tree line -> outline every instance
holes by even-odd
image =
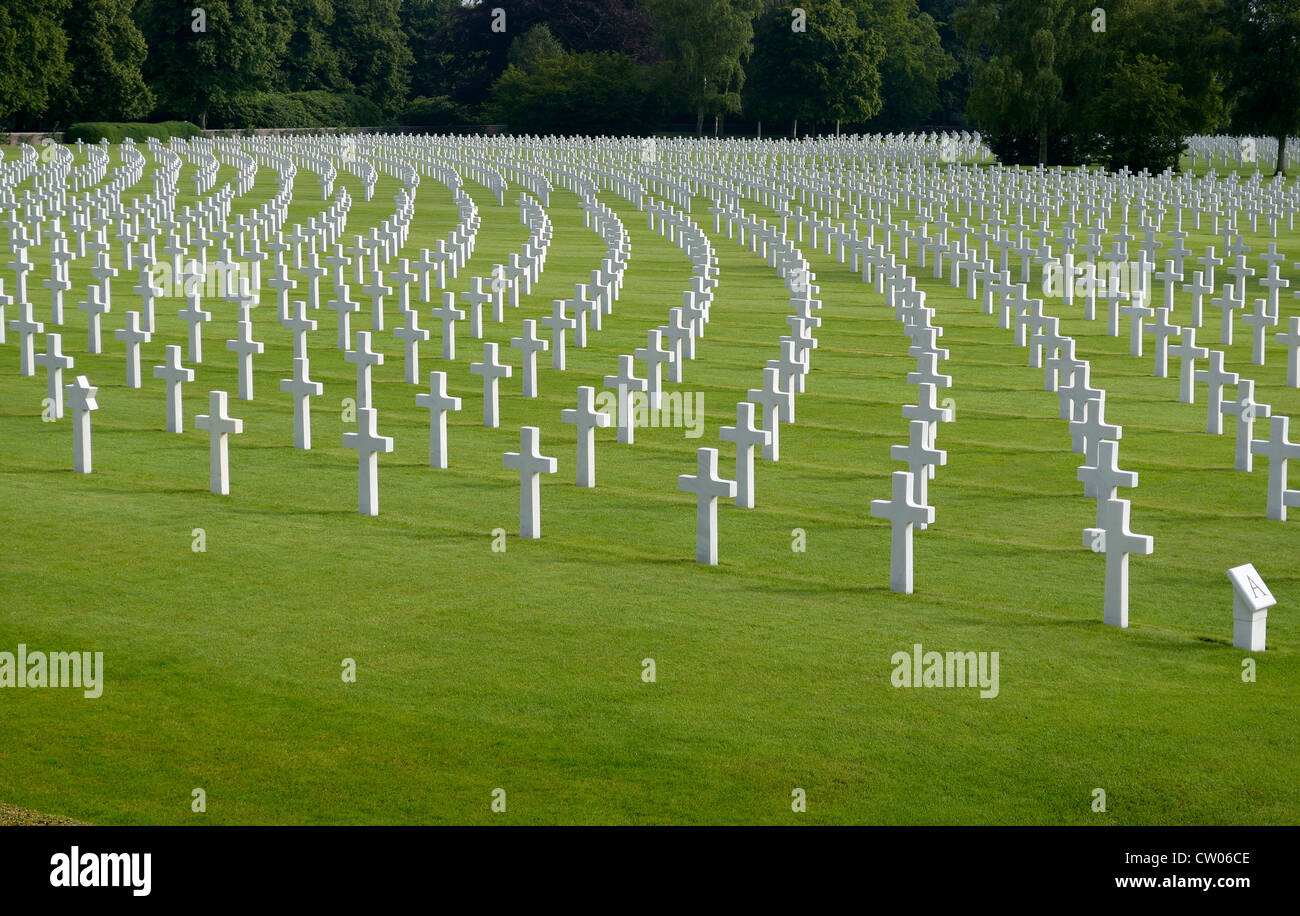
[[[978,128],[1004,162],[1055,164],[1090,162],[1157,170],[1176,163],[1183,136],[1229,130],[1284,137],[1300,131],[1300,0],[661,0],[141,0],[0,0],[0,127],[61,127],[80,120],[184,120],[215,128],[499,124],[514,132],[629,134],[678,130],[778,134]]]

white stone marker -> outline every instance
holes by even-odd
[[[187,308],[178,311],[178,317],[189,325],[188,344],[188,358],[190,362],[202,363],[202,340],[201,325],[211,321],[212,315],[200,307],[198,294],[187,295]]]
[[[658,329],[652,329],[647,332],[647,347],[633,349],[633,358],[646,362],[647,395],[650,408],[658,411],[661,406],[662,382],[662,368],[664,363],[672,363],[673,352],[662,347],[661,334]]]
[[[541,537],[540,492],[540,473],[554,474],[557,469],[557,459],[540,455],[539,446],[539,427],[525,426],[520,428],[520,451],[503,453],[503,466],[520,472],[520,537],[535,539]]]
[[[351,333],[350,320],[352,315],[360,310],[360,304],[350,299],[346,285],[338,291],[336,297],[326,304],[326,308],[335,311],[337,316],[337,348],[345,351],[351,348]]]
[[[89,384],[87,376],[77,376],[75,382],[64,387],[67,406],[73,417],[73,440],[74,472],[88,474],[92,471],[91,425],[90,412],[98,409],[96,397],[98,388]]]
[[[323,384],[309,379],[309,361],[307,357],[293,357],[293,378],[280,380],[280,390],[293,396],[294,408],[295,448],[307,450],[311,450],[311,430],[310,397],[323,395]]]
[[[1183,327],[1180,336],[1180,343],[1168,346],[1168,354],[1181,360],[1179,374],[1180,388],[1179,403],[1192,404],[1195,398],[1195,360],[1207,358],[1210,352],[1208,347],[1198,346],[1196,342],[1197,327]]]
[[[378,453],[391,453],[395,447],[393,437],[378,436],[376,429],[377,412],[373,407],[365,406],[357,409],[358,431],[343,433],[343,447],[357,449],[359,457],[358,471],[359,475],[358,492],[360,514],[375,516],[379,515],[378,473],[377,458]]]
[[[1253,470],[1253,455],[1250,449],[1250,444],[1253,438],[1255,420],[1268,418],[1271,414],[1271,405],[1254,402],[1254,379],[1241,378],[1237,385],[1237,401],[1224,401],[1222,408],[1224,414],[1236,417],[1236,437],[1235,470],[1249,472]]]
[[[499,426],[499,379],[510,378],[512,374],[512,367],[498,362],[498,343],[485,341],[483,361],[470,363],[470,373],[483,378],[483,423],[485,427],[495,428]]]
[[[229,495],[229,487],[228,434],[242,434],[242,420],[229,417],[227,411],[227,391],[210,391],[209,413],[196,416],[196,429],[210,431],[210,489],[214,495]]]
[[[281,321],[282,326],[291,333],[293,340],[293,358],[308,358],[308,347],[307,334],[316,330],[318,326],[317,320],[306,318],[307,304],[305,300],[295,300],[292,304],[292,308],[286,311],[286,315]],[[347,350],[346,346],[340,348]]]
[[[1209,353],[1208,368],[1195,371],[1195,379],[1199,382],[1204,381],[1207,385],[1207,432],[1220,436],[1223,431],[1223,388],[1227,385],[1236,385],[1239,379],[1237,373],[1226,372],[1223,367],[1224,353],[1218,349]]]
[[[937,389],[933,384],[923,383],[918,386],[917,405],[902,405],[902,416],[907,419],[924,421],[927,427],[928,437],[925,444],[931,449],[935,446],[938,422],[952,422],[954,414],[950,408],[942,407],[937,403]],[[935,472],[935,465],[928,465],[929,477],[933,479]]]
[[[909,472],[913,474],[913,501],[919,505],[928,505],[928,480],[933,477],[933,467],[946,465],[947,452],[930,446],[930,427],[924,420],[912,420],[909,425],[909,442],[905,445],[890,445],[890,459],[907,463]],[[927,525],[920,522],[920,527],[923,531]]]
[[[619,358],[619,370],[617,374],[604,376],[603,381],[604,386],[617,390],[617,416],[618,442],[625,444],[634,444],[634,436],[635,422],[632,414],[630,393],[634,391],[646,391],[647,380],[636,377],[634,372],[633,355],[621,354]]]
[[[417,394],[415,400],[418,406],[426,407],[431,412],[430,435],[430,467],[446,469],[448,465],[447,452],[447,429],[446,412],[451,411],[459,411],[461,407],[461,398],[449,396],[446,391],[446,373],[441,371],[432,371],[429,375],[429,383],[430,391]]]
[[[747,401],[737,402],[736,426],[724,426],[719,429],[719,439],[734,443],[736,447],[736,489],[735,505],[745,508],[755,508],[754,446],[765,447],[770,439],[770,433],[755,426],[755,404]]]
[[[166,386],[166,431],[172,433],[183,433],[184,429],[182,410],[182,383],[193,382],[195,377],[194,370],[181,366],[181,349],[179,345],[167,345],[165,349],[165,365],[153,367],[153,376],[163,380]]]
[[[1288,463],[1291,458],[1300,459],[1300,443],[1291,443],[1288,438],[1289,432],[1289,416],[1275,415],[1270,418],[1270,438],[1266,440],[1252,440],[1250,447],[1253,454],[1266,456],[1269,460],[1269,468],[1267,484],[1267,518],[1286,521],[1288,506],[1300,506],[1300,491],[1288,490]]]
[[[697,473],[693,475],[679,475],[679,490],[695,493],[697,497],[697,562],[717,566],[718,558],[717,501],[719,497],[735,498],[737,487],[736,481],[723,479],[718,476],[718,449],[702,447],[697,449]]]
[[[564,371],[566,367],[565,351],[566,331],[573,330],[578,326],[576,320],[566,316],[566,300],[553,300],[553,310],[552,314],[543,318],[540,323],[544,326],[550,328],[552,333],[551,345],[552,361],[552,368],[559,371]]]
[[[345,352],[344,360],[355,364],[357,377],[356,390],[357,407],[371,407],[371,390],[372,386],[371,367],[384,364],[384,355],[370,350],[371,331],[357,331],[356,335],[357,341],[357,349]]]
[[[140,312],[130,311],[126,314],[126,327],[114,331],[115,338],[126,343],[126,383],[128,388],[141,388],[141,344],[150,342],[151,334],[140,327]]]
[[[892,475],[892,497],[888,500],[873,500],[870,504],[870,513],[872,517],[888,519],[891,523],[891,545],[890,590],[909,594],[913,593],[913,534],[915,524],[927,525],[934,522],[935,512],[933,507],[916,503],[911,499],[914,487],[911,473],[906,471],[895,471]]]
[[[605,428],[611,426],[611,419],[608,414],[594,409],[594,399],[595,389],[591,386],[581,386],[577,389],[578,403],[577,409],[563,409],[561,413],[562,422],[575,425],[577,429],[576,484],[580,487],[591,488],[595,487],[595,448],[594,429],[598,427]]]
[[[1128,588],[1129,553],[1148,555],[1153,554],[1153,537],[1135,534],[1130,531],[1130,501],[1120,499],[1112,499],[1106,501],[1105,526],[1084,529],[1083,545],[1106,554],[1104,624],[1126,628],[1128,625]]]
[[[1097,442],[1096,465],[1081,465],[1077,472],[1077,479],[1085,484],[1085,491],[1097,498],[1096,527],[1105,528],[1107,503],[1117,498],[1117,487],[1134,488],[1138,486],[1139,475],[1135,472],[1123,471],[1117,467],[1119,445],[1117,441],[1104,439]]]
[[[418,384],[419,368],[419,344],[430,340],[430,331],[418,327],[418,311],[408,308],[402,311],[403,324],[394,330],[394,336],[403,341],[405,346],[404,381],[409,384]]]
[[[475,339],[483,339],[483,327],[482,314],[483,306],[489,304],[492,300],[492,294],[483,290],[483,277],[474,277],[472,290],[461,292],[461,297],[466,303],[466,309],[470,322],[470,334]]]
[[[537,353],[546,351],[549,347],[549,342],[536,336],[536,320],[527,318],[523,323],[523,336],[509,339],[510,347],[521,350],[523,358],[522,377],[523,397],[534,398],[538,397],[537,372]]]
[[[25,376],[32,376],[35,372],[34,334],[44,333],[44,323],[34,320],[32,303],[28,301],[17,302],[20,317],[9,320],[8,327],[19,335],[19,355],[20,375]]]
[[[442,358],[446,360],[455,360],[455,321],[465,319],[465,313],[455,307],[455,292],[443,292],[442,297],[442,306],[430,309],[433,317],[442,322]]]
[[[768,367],[763,369],[764,387],[760,389],[747,389],[747,398],[763,409],[763,427],[769,435],[768,442],[763,446],[762,455],[765,460],[775,461],[779,460],[779,424],[782,413],[792,409],[791,403],[794,397],[793,391],[781,389],[779,379],[779,369]]]
[[[261,355],[264,351],[264,343],[252,340],[252,322],[246,320],[237,322],[237,338],[227,341],[227,349],[237,353],[238,379],[238,397],[242,400],[254,400],[253,354]]]
[[[382,272],[375,270],[369,283],[362,287],[362,291],[372,297],[372,325],[371,330],[376,332],[384,330],[384,296],[392,293],[392,289],[384,285]]]
[[[1264,583],[1252,564],[1245,564],[1226,571],[1234,589],[1233,630],[1233,647],[1253,652],[1266,651],[1266,626],[1268,609],[1276,604],[1276,599]]]
[[[1289,320],[1287,331],[1277,333],[1276,338],[1277,342],[1285,345],[1287,349],[1287,359],[1286,382],[1287,387],[1300,388],[1300,316],[1291,316]]]
[[[59,419],[64,416],[63,377],[64,370],[71,369],[74,364],[73,358],[61,353],[61,333],[48,333],[46,337],[46,351],[34,357],[34,362],[47,370],[47,397],[52,403],[54,418]]]

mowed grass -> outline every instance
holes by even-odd
[[[520,398],[518,353],[507,342],[598,266],[604,245],[582,222],[575,195],[556,189],[549,210],[556,232],[542,281],[503,324],[484,324],[516,371],[502,386],[500,429],[482,427],[482,384],[468,369],[483,353],[461,322],[456,363],[439,359],[439,327],[424,306],[421,376],[440,368],[465,409],[449,417],[450,469],[428,468],[428,415],[404,382],[392,300],[374,384],[379,433],[395,437],[395,452],[379,457],[381,516],[357,514],[357,453],[342,448],[342,400],[355,395],[355,372],[335,348],[335,313],[321,309],[312,342],[314,450],[292,449],[289,335],[275,322],[272,290],[252,316],[267,353],[256,359],[255,401],[235,398],[234,307],[214,301],[197,382],[185,387],[185,434],[165,434],[163,384],[151,376],[167,344],[185,344],[180,299],[158,305],[158,332],[144,348],[144,388],[125,388],[124,346],[111,335],[140,303],[125,272],[117,278],[101,356],[85,355],[86,259],[75,263],[62,347],[100,390],[93,422],[94,474],[72,473],[70,421],[41,422],[45,376],[19,377],[15,334],[0,349],[0,650],[104,651],[106,688],[94,701],[73,690],[0,690],[0,802],[93,823],[921,823],[1102,824],[1294,822],[1300,806],[1294,709],[1300,697],[1296,528],[1264,519],[1266,461],[1251,475],[1232,471],[1233,439],[1205,434],[1204,406],[1176,403],[1177,379],[1160,380],[1118,340],[1049,301],[1107,393],[1108,420],[1124,425],[1121,465],[1142,475],[1133,499],[1133,530],[1155,536],[1156,554],[1131,560],[1131,628],[1102,625],[1103,559],[1082,546],[1096,503],[1084,497],[1056,399],[1008,332],[927,270],[915,269],[944,328],[957,419],[938,433],[949,460],[929,486],[937,522],[916,536],[916,594],[889,592],[889,526],[868,516],[869,500],[889,495],[890,445],[907,441],[907,337],[867,284],[805,241],[821,287],[823,324],[795,424],[781,428],[781,461],[758,463],[756,510],[719,505],[720,566],[694,563],[695,500],[676,488],[701,445],[721,446],[721,468],[731,471],[732,448],[716,439],[786,333],[787,291],[765,261],[713,230],[702,205],[694,217],[713,238],[722,273],[710,324],[677,390],[703,393],[706,425],[698,440],[677,429],[638,429],[631,447],[598,430],[596,489],[574,486],[574,428],[559,421],[579,385],[596,385],[680,303],[691,266],[625,199],[604,193],[630,230],[633,253],[621,301],[561,374],[541,354],[539,399]],[[893,688],[891,656],[921,642],[927,650],[998,651],[1001,691]],[[1254,683],[1242,682],[1243,651],[1231,648],[1230,566],[1253,561],[1278,598]],[[518,539],[518,475],[501,467],[523,424],[536,425],[560,472],[542,480],[542,539]],[[526,240],[517,210],[468,183],[484,217],[474,258],[451,288],[466,289]],[[208,493],[208,435],[193,428],[211,389],[228,390],[245,432],[230,441],[231,496]],[[448,234],[457,216],[446,187],[425,179],[406,256]],[[1252,367],[1241,330],[1228,367],[1258,379],[1257,400],[1296,416],[1300,398],[1285,386],[1275,347],[1267,367]],[[354,198],[347,232],[366,232],[391,214],[397,182],[384,175],[370,204],[351,175],[342,176]],[[313,175],[299,173],[289,225],[324,209]],[[31,283],[38,318],[49,319],[44,244]],[[273,195],[275,174],[263,168],[240,213]],[[370,302],[354,284],[354,329],[370,328]],[[206,790],[207,813],[191,812],[192,789]],[[790,811],[794,788],[807,791],[807,813]],[[1278,245],[1300,257],[1300,235],[1285,233]],[[1090,810],[1095,787],[1107,791],[1107,812]],[[491,811],[493,789],[506,789],[507,811]],[[494,528],[507,530],[506,552],[492,552]],[[343,659],[356,660],[356,683],[342,681]],[[205,529],[206,552],[192,551],[193,528]],[[794,528],[805,530],[807,551],[792,551]],[[654,659],[657,681],[642,681],[643,659]]]

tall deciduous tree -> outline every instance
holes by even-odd
[[[131,15],[136,0],[82,0],[64,15],[64,26],[69,42],[67,56],[71,74],[63,93],[62,112],[69,121],[88,119],[122,121],[138,120],[147,116],[154,107],[154,95],[145,83],[142,69],[147,53],[145,42]]]
[[[1228,0],[1229,25],[1240,39],[1233,58],[1232,88],[1236,104],[1233,116],[1234,128],[1244,131],[1258,131],[1276,137],[1278,144],[1276,173],[1285,175],[1285,154],[1288,134],[1300,133],[1300,0]]]
[[[1105,31],[1095,33],[1104,58],[1102,88],[1080,105],[1091,142],[1084,151],[1111,168],[1129,167],[1133,172],[1143,168],[1156,172],[1177,167],[1186,136],[1215,130],[1223,123],[1225,110],[1220,70],[1228,37],[1221,27],[1222,0],[1127,0],[1111,9]]]
[[[283,49],[272,79],[272,87],[278,91],[293,92],[314,90],[345,91],[353,88],[342,71],[339,55],[332,36],[334,25],[334,0],[271,0],[264,8],[269,27],[278,33],[272,39],[272,45]]]
[[[879,63],[884,49],[877,38],[861,28],[854,13],[839,0],[804,0],[802,17],[792,15],[789,9],[775,8],[762,15],[755,23],[755,54],[749,66],[746,99],[751,114],[767,119],[793,121],[793,133],[797,136],[799,120],[814,123],[865,122],[881,110]]]
[[[334,37],[344,73],[357,92],[369,98],[387,114],[394,114],[406,100],[410,85],[410,70],[413,58],[402,29],[399,13],[400,0],[335,0],[335,20]]]
[[[1101,44],[1090,24],[1094,0],[974,0],[970,6],[954,12],[957,29],[967,43],[987,53],[989,58],[977,66],[967,108],[970,119],[990,136],[994,149],[1006,161],[1047,163],[1078,160],[1081,137],[1078,131],[1081,103],[1099,88]]]
[[[12,119],[22,126],[32,123],[44,115],[59,88],[65,85],[70,69],[66,60],[67,39],[62,27],[62,17],[69,6],[68,0],[43,0],[39,4],[26,0],[0,0],[0,119]]]
[[[757,6],[750,0],[647,0],[647,4],[659,32],[669,58],[677,64],[680,83],[696,116],[697,135],[701,134],[705,115],[711,113],[717,116],[740,111],[740,93],[745,81],[744,65],[753,50],[753,21]]]
[[[882,56],[877,66],[880,76],[880,108],[870,124],[871,129],[884,131],[914,129],[941,108],[940,86],[956,69],[955,62],[942,46],[936,24],[932,17],[920,10],[916,0],[848,0],[846,5],[856,13],[858,25],[880,46],[890,51]]]
[[[238,92],[269,90],[273,73],[284,49],[276,43],[283,33],[267,23],[260,0],[204,0],[201,5],[191,0],[142,0],[136,11],[136,20],[149,47],[144,73],[158,97],[160,110],[168,114],[205,123],[210,110],[231,100]]]

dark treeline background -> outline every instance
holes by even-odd
[[[1183,136],[1225,130],[1282,137],[1300,130],[1300,0],[802,0],[376,0],[0,0],[0,126],[16,129],[62,127],[76,121],[189,120],[208,128],[500,125],[513,132],[611,134],[666,132],[773,134],[979,129],[1004,162],[1092,163],[1158,170],[1175,163]]]

